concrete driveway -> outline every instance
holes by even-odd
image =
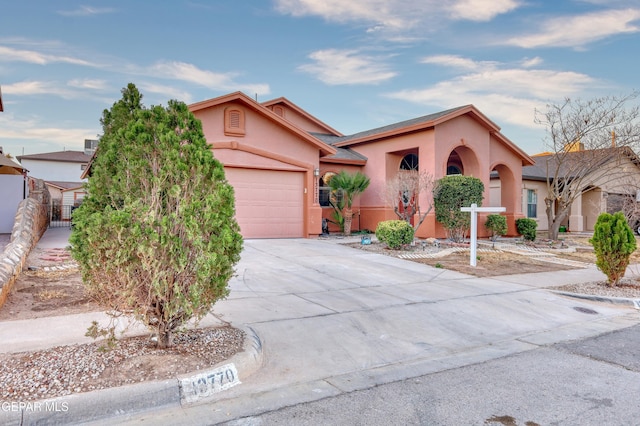
[[[217,304],[214,310],[227,321],[254,329],[263,342],[264,363],[261,369],[238,386],[218,395],[215,402],[167,413],[161,420],[169,424],[199,418],[204,413],[207,422],[217,422],[268,411],[299,402],[308,401],[402,379],[477,363],[559,342],[592,336],[633,325],[640,321],[637,311],[629,307],[585,301],[559,296],[542,288],[549,286],[602,279],[603,275],[594,268],[539,274],[507,275],[495,278],[477,278],[408,261],[362,251],[324,240],[248,240],[236,276],[232,281],[230,298]],[[585,313],[583,307],[596,313]]]

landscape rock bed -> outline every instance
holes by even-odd
[[[148,336],[121,339],[113,350],[104,350],[101,342],[89,344],[61,346],[41,351],[18,353],[0,354],[0,401],[32,401],[103,389],[146,381],[174,378],[178,375],[208,368],[231,357],[242,350],[245,336],[244,331],[231,327],[187,330],[174,336],[174,347],[158,350]]]

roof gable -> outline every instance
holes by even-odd
[[[279,105],[284,106],[286,109],[294,111],[297,115],[308,121],[312,123],[316,126],[322,129],[327,133],[337,136],[343,136],[343,134],[336,130],[331,127],[314,116],[310,114],[295,104],[284,97],[279,98],[268,101],[262,103],[263,106],[273,111],[273,106]]]
[[[241,92],[235,92],[230,94],[196,103],[189,105],[190,112],[194,112],[231,102],[239,102],[271,121],[276,125],[281,127],[294,134],[304,141],[314,146],[319,149],[322,155],[332,155],[336,153],[336,149],[324,143],[305,131],[299,128],[278,115],[268,108],[257,102]]]

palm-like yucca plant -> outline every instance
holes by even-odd
[[[353,213],[352,208],[354,197],[366,190],[370,183],[370,179],[365,174],[358,172],[351,174],[345,171],[343,171],[331,177],[328,183],[332,191],[341,193],[344,203],[343,215],[344,219],[344,235],[351,235],[351,228]]]

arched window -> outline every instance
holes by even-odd
[[[404,156],[400,164],[400,170],[407,170],[418,171],[419,169],[418,156],[415,154],[411,153]]]
[[[449,175],[461,175],[462,173],[461,169],[456,165],[448,165],[447,168],[446,174]]]

